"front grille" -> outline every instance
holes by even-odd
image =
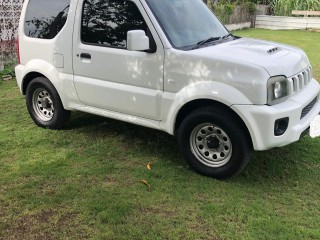
[[[299,119],[301,119],[307,115],[311,110],[313,108],[317,101],[317,97],[316,97],[304,108],[303,109],[301,113],[301,118]]]
[[[311,80],[312,78],[312,71],[311,67],[308,67],[308,68],[297,74],[287,79],[289,80],[291,93],[292,95],[298,92],[299,92],[305,88]]]

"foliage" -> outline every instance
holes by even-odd
[[[219,0],[221,1],[208,0],[208,6],[224,24],[236,23],[243,22],[251,20],[252,16],[254,15],[256,10],[254,1],[244,0],[238,0],[234,1],[230,0]]]
[[[230,3],[226,1],[221,3],[213,3],[213,0],[209,0],[208,6],[212,9],[219,19],[224,23],[228,23],[230,22],[230,18],[235,8],[235,5]]]
[[[9,75],[13,77],[15,76],[14,65],[15,67],[15,62],[11,62],[7,63],[2,71],[0,71],[0,82],[2,77],[2,76],[7,75]]]
[[[271,4],[271,6],[275,15],[280,16],[291,16],[292,11],[295,10],[301,10],[316,11],[320,11],[320,0],[273,0]]]
[[[83,113],[73,113],[70,124],[65,130],[55,131],[39,128],[32,121],[27,112],[24,99],[14,81],[1,83],[0,91],[0,239],[140,239],[244,239],[248,240],[261,239],[297,239],[301,240],[320,239],[319,223],[320,219],[320,138],[305,137],[300,141],[286,147],[255,153],[247,169],[240,175],[228,181],[219,181],[202,176],[190,170],[177,151],[177,145],[174,138],[162,132]],[[236,31],[236,35],[261,38],[296,45],[306,50],[314,68],[314,76],[320,80],[320,55],[313,49],[318,42],[320,33],[301,31],[274,31],[250,29],[245,31]]]
[[[250,0],[249,2],[256,4],[258,4],[269,5],[272,0]]]
[[[147,31],[147,27],[145,23],[142,18],[138,8],[131,1],[127,1],[120,4],[118,0],[114,0],[110,1],[87,1],[84,6],[84,12],[82,22],[82,33],[81,37],[84,42],[92,43],[109,45],[121,47],[126,47],[127,32],[130,30],[141,29]],[[108,12],[112,10],[112,14]]]
[[[250,15],[254,15],[256,11],[256,7],[254,3],[252,2],[246,2],[243,4],[247,7],[245,8],[248,9]]]

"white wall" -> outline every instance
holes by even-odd
[[[243,22],[245,23],[232,24],[228,24],[224,26],[230,31],[241,29],[246,28],[250,28],[251,26],[251,22]]]
[[[320,29],[320,18],[318,17],[293,17],[275,16],[261,15],[257,15],[256,18],[256,22],[255,27],[258,28],[272,29],[276,30],[285,29]]]

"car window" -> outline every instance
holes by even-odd
[[[84,0],[81,30],[81,42],[89,44],[100,45],[119,48],[126,48],[127,34],[128,30],[143,30],[147,33],[147,26],[136,4],[130,1],[108,0]]]
[[[147,3],[169,40],[174,47],[178,49],[189,50],[194,48],[198,42],[211,38],[217,38],[222,37],[228,34],[228,31],[208,8],[202,0],[146,0]]]
[[[25,35],[33,38],[50,39],[54,38],[60,31],[66,23],[70,2],[70,0],[30,0],[28,4],[26,14],[24,28]]]

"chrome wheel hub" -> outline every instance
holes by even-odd
[[[220,167],[226,164],[230,159],[232,155],[232,144],[229,136],[219,127],[210,123],[205,123],[199,125],[195,127],[191,134],[190,139],[190,145],[193,153],[197,158],[200,162],[210,167]]]
[[[52,119],[54,114],[54,107],[53,102],[50,95],[45,89],[39,88],[34,92],[32,100],[33,106],[33,108],[38,118],[39,118],[43,121],[48,121]]]

